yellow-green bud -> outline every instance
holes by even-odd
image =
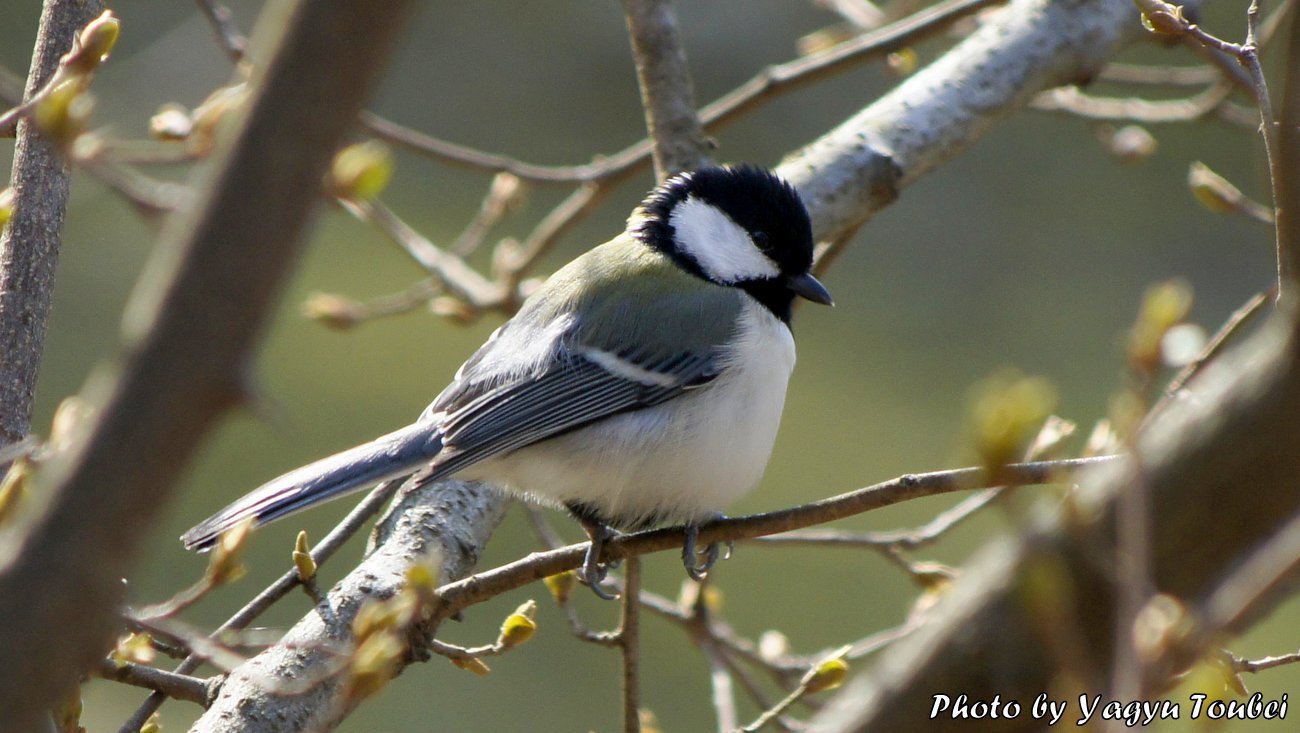
[[[989,378],[975,388],[970,411],[970,420],[974,446],[985,468],[995,474],[1001,467],[1017,460],[1044,420],[1049,417],[1056,403],[1056,392],[1051,383],[1040,377],[1026,377],[1013,371],[1008,371]]]
[[[1191,287],[1185,280],[1173,279],[1150,287],[1146,292],[1135,323],[1129,335],[1128,354],[1131,368],[1141,373],[1147,373],[1155,369],[1161,362],[1161,342],[1169,329],[1185,320],[1190,312],[1193,296]]]
[[[369,201],[378,196],[388,184],[393,172],[393,157],[388,147],[378,140],[371,140],[348,146],[336,153],[329,178],[330,190],[339,197],[356,201]]]
[[[530,640],[538,628],[535,619],[536,603],[530,599],[521,605],[503,621],[497,642],[506,648],[512,648],[520,645]]]
[[[141,727],[139,733],[161,733],[162,729],[160,721],[160,713],[154,712]]]
[[[1133,622],[1133,643],[1143,662],[1152,663],[1160,659],[1172,648],[1178,648],[1193,630],[1193,623],[1187,607],[1177,598],[1168,594],[1161,593],[1155,595],[1140,609]]]
[[[109,55],[117,42],[120,32],[120,20],[109,10],[105,10],[101,15],[86,25],[80,33],[74,48],[63,60],[63,64],[73,72],[83,74],[93,72]]]
[[[837,688],[842,685],[847,676],[849,669],[848,663],[840,656],[835,656],[821,661],[806,674],[803,680],[803,686],[809,694]]]
[[[919,64],[919,59],[917,54],[913,48],[907,47],[895,52],[891,53],[886,56],[886,63],[890,70],[899,76],[907,76],[915,72]]]
[[[37,102],[33,114],[34,121],[41,130],[60,146],[69,146],[84,130],[94,104],[92,95],[83,92],[79,84],[69,81],[57,86]]]
[[[340,296],[323,293],[317,293],[309,296],[303,306],[303,315],[308,318],[334,330],[347,330],[357,325],[362,319],[361,307],[354,301]]]
[[[188,111],[179,105],[170,103],[163,105],[149,120],[149,135],[155,139],[174,141],[187,139],[194,130],[194,122]]]
[[[52,419],[49,446],[56,450],[65,450],[70,447],[76,436],[88,429],[91,420],[95,413],[94,407],[84,399],[76,395],[71,395],[60,402]]]
[[[1195,199],[1207,209],[1216,213],[1235,213],[1241,209],[1245,197],[1238,188],[1200,161],[1195,161],[1190,164],[1187,179],[1187,183]]]
[[[317,571],[317,564],[310,553],[306,530],[298,532],[295,544],[295,548],[292,554],[292,558],[300,581],[306,583],[313,579]]]
[[[207,97],[191,114],[192,126],[189,137],[191,150],[202,156],[210,151],[217,126],[228,114],[242,106],[248,95],[247,85],[243,82],[231,86],[219,88]]]
[[[769,663],[774,663],[786,655],[789,650],[789,640],[783,633],[777,630],[767,630],[759,636],[758,652],[761,659]]]
[[[1103,141],[1109,152],[1122,162],[1129,163],[1135,163],[1146,159],[1155,154],[1158,148],[1158,142],[1154,136],[1142,126],[1136,125],[1127,125],[1116,130],[1110,131]]]
[[[156,652],[152,645],[152,640],[149,634],[141,633],[132,633],[119,640],[110,656],[111,660],[119,666],[123,666],[127,663],[148,664],[155,660]]]
[[[462,325],[472,323],[480,313],[476,310],[459,298],[449,296],[439,296],[430,301],[429,308],[431,313]]]
[[[1159,0],[1135,0],[1135,4],[1141,12],[1141,22],[1146,29],[1151,32],[1164,35],[1176,35],[1181,34],[1186,31],[1187,21],[1183,14],[1183,7]]]
[[[527,201],[528,186],[522,179],[511,173],[503,171],[495,175],[490,185],[489,194],[485,199],[485,207],[489,207],[489,214],[498,215],[512,212],[520,208]]]
[[[577,582],[577,576],[571,569],[545,578],[544,583],[558,604],[562,605],[566,604]]]

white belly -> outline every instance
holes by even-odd
[[[724,363],[731,364],[716,380],[660,405],[612,417],[595,424],[483,462],[460,473],[463,477],[487,480],[550,505],[580,501],[617,526],[634,526],[649,521],[689,522],[707,519],[753,488],[761,478],[776,438],[788,380],[796,359],[794,345],[789,329],[758,303],[748,303],[742,318],[741,334]]]

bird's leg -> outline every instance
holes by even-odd
[[[727,547],[725,554],[721,552],[721,543],[715,542],[708,544],[701,553],[697,547],[699,531],[701,526],[706,522],[693,522],[685,526],[685,539],[682,553],[683,563],[688,576],[697,581],[701,581],[706,577],[708,572],[716,563],[720,556],[725,559],[730,557],[734,547],[734,543],[728,539],[725,543]],[[725,517],[721,514],[715,514],[707,520],[711,522]]]
[[[613,600],[619,596],[605,591],[601,585],[605,578],[609,569],[616,563],[602,563],[600,559],[607,541],[617,536],[618,532],[603,522],[593,517],[591,513],[576,505],[569,505],[569,510],[581,525],[590,538],[590,543],[578,574],[581,581],[590,587],[597,596],[605,600]]]

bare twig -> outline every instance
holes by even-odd
[[[198,7],[210,25],[219,44],[224,52],[229,56],[231,60],[237,63],[243,60],[247,50],[247,39],[243,36],[235,25],[229,9],[215,0],[197,0]]]
[[[29,429],[60,247],[60,236],[69,187],[69,175],[53,143],[26,120],[18,124],[18,137],[9,181],[14,190],[13,216],[0,233],[0,353],[7,355],[0,362],[0,446],[24,439]],[[59,67],[61,57],[70,47],[77,32],[102,11],[102,1],[48,0],[44,5],[24,97],[30,100],[44,89]]]
[[[476,309],[485,310],[493,307],[504,300],[499,288],[479,274],[459,257],[443,250],[421,235],[381,203],[339,200],[345,209],[362,219],[373,224],[411,256],[418,263],[438,279],[451,292],[462,298]]]
[[[1252,95],[1259,111],[1261,132],[1272,184],[1270,192],[1276,222],[1279,205],[1276,184],[1282,177],[1278,135],[1271,99],[1259,55],[1260,23],[1260,9],[1258,0],[1253,0],[1247,10],[1247,35],[1244,43],[1238,44],[1223,40],[1209,33],[1196,24],[1189,22],[1183,15],[1161,0],[1138,0],[1138,7],[1166,33],[1173,33],[1199,47],[1209,48],[1216,53],[1210,57],[1227,73],[1239,70],[1230,63],[1215,61],[1221,53],[1239,63],[1246,70],[1247,78],[1241,86]],[[1286,249],[1280,226],[1276,238],[1278,290],[1279,297],[1287,292],[1290,282],[1294,255]]]
[[[687,65],[685,50],[678,32],[676,16],[671,0],[622,0],[636,66],[647,130],[653,143],[653,156],[657,180],[662,180],[679,171],[694,169],[707,162],[710,147],[695,109],[693,86]]]
[[[1300,651],[1287,654],[1272,656],[1251,660],[1234,656],[1232,659],[1234,671],[1255,673],[1276,667],[1300,663]]]
[[[1006,0],[945,0],[894,24],[847,41],[820,54],[767,68],[737,88],[701,109],[698,115],[706,131],[714,131],[744,115],[775,95],[797,89],[911,45],[977,11]],[[573,166],[544,166],[524,162],[505,156],[476,150],[428,136],[367,112],[362,114],[362,123],[372,132],[389,142],[448,163],[491,172],[509,172],[526,180],[539,183],[603,182],[612,183],[636,172],[651,158],[651,143],[644,139],[620,151],[589,164]]]
[[[96,671],[96,675],[103,678],[150,689],[172,698],[207,705],[214,687],[214,681],[166,671],[135,663],[103,660]]]
[[[905,476],[835,497],[769,513],[716,520],[701,527],[698,540],[702,543],[740,540],[828,522],[919,497],[972,489],[985,473],[979,467]],[[437,589],[443,603],[434,617],[445,617],[500,593],[579,566],[586,544],[578,544],[550,552],[538,553]],[[673,527],[622,535],[611,540],[606,546],[606,559],[616,560],[642,554],[681,547],[684,537],[683,528]],[[1120,461],[1115,455],[1102,457],[1008,465],[1004,476],[1021,485],[1035,484],[1069,472]]]
[[[639,557],[631,557],[626,560],[623,581],[621,611],[618,639],[622,663],[621,690],[622,694],[623,726],[625,733],[638,733],[640,728],[639,683],[639,640],[640,636],[639,621],[641,582],[641,566]]]
[[[1192,66],[1153,66],[1118,63],[1108,64],[1099,75],[1100,80],[1121,83],[1149,85],[1196,86],[1208,86],[1222,79],[1222,73],[1213,67],[1204,65]]]
[[[1220,353],[1226,344],[1261,313],[1263,306],[1275,297],[1275,291],[1271,288],[1253,296],[1244,304],[1234,311],[1194,359],[1183,367],[1170,381],[1160,401],[1149,411],[1149,415],[1155,415],[1162,409],[1166,402],[1182,390],[1207,362]]]
[[[733,676],[726,663],[725,655],[711,640],[703,639],[698,643],[708,662],[710,675],[711,697],[716,716],[719,733],[731,733],[738,725]]]
[[[1044,92],[1033,99],[1029,105],[1039,111],[1064,112],[1090,120],[1122,120],[1153,124],[1186,122],[1203,118],[1217,110],[1228,98],[1232,90],[1231,84],[1220,82],[1191,97],[1179,99],[1155,100],[1138,97],[1119,98],[1094,96],[1083,92],[1076,87],[1061,87]]]

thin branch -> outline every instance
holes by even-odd
[[[1277,667],[1300,663],[1300,651],[1287,654],[1271,656],[1253,660],[1232,656],[1233,669],[1239,672],[1247,672],[1254,673]]]
[[[640,636],[639,619],[641,584],[641,565],[639,557],[629,557],[625,564],[618,642],[622,664],[621,686],[623,717],[623,729],[625,733],[638,733],[640,729],[639,684],[639,644]]]
[[[608,181],[599,184],[586,184],[579,187],[544,217],[525,238],[514,255],[507,258],[501,258],[504,262],[503,272],[499,274],[507,287],[517,285],[519,280],[539,258],[551,249],[555,243],[583,217],[590,213],[606,196],[612,188],[612,183]]]
[[[206,680],[186,675],[166,671],[140,664],[103,660],[96,671],[96,675],[102,678],[150,689],[169,697],[206,706],[215,687],[214,680]]]
[[[1068,113],[1088,120],[1131,121],[1147,124],[1178,123],[1201,119],[1217,110],[1228,98],[1232,91],[1231,85],[1220,82],[1191,97],[1179,99],[1153,100],[1140,97],[1117,98],[1090,95],[1073,86],[1056,88],[1037,95],[1030,103],[1031,108],[1041,111]]]
[[[232,15],[229,9],[215,0],[197,0],[198,7],[212,28],[219,45],[232,61],[238,63],[243,60],[247,51],[247,40],[234,24]]]
[[[363,202],[340,200],[341,205],[359,218],[373,224],[411,256],[418,263],[434,276],[451,292],[462,298],[476,309],[486,310],[504,301],[504,297],[498,287],[480,275],[459,257],[438,247],[421,235],[379,201]]]
[[[698,643],[709,665],[711,697],[716,716],[719,733],[730,733],[739,725],[739,720],[736,705],[733,676],[726,663],[725,655],[711,640],[703,639]]]
[[[1169,400],[1185,387],[1192,378],[1212,359],[1221,352],[1227,343],[1236,336],[1262,312],[1263,307],[1276,296],[1275,291],[1271,288],[1253,296],[1244,304],[1234,311],[1194,359],[1183,367],[1170,381],[1160,401],[1149,411],[1149,415],[1156,415]]]
[[[772,544],[835,545],[853,547],[871,547],[877,549],[896,547],[913,549],[933,543],[952,528],[978,511],[1002,494],[1005,487],[993,487],[976,492],[950,508],[938,514],[925,524],[911,529],[901,530],[866,532],[854,532],[825,528],[810,528],[756,538],[762,544]]]
[[[1108,64],[1098,76],[1098,80],[1120,83],[1147,85],[1194,86],[1209,86],[1222,79],[1222,73],[1214,67],[1205,65],[1191,66],[1161,66],[1118,63]]]
[[[707,162],[710,144],[705,135],[695,107],[693,85],[687,64],[685,50],[678,32],[676,15],[671,0],[623,0],[623,6],[635,61],[647,129],[653,145],[653,157],[657,180],[662,180],[679,171],[695,169]]]
[[[69,174],[54,144],[25,119],[19,123],[9,186],[14,189],[13,214],[7,225],[0,229],[0,353],[7,355],[0,362],[0,447],[23,439],[29,431],[61,243],[60,236],[69,189]],[[26,100],[34,99],[56,74],[63,54],[70,48],[78,31],[103,11],[102,0],[48,0],[44,3],[25,93]]]
[[[701,527],[698,540],[702,543],[734,541],[825,523],[915,498],[977,488],[985,473],[981,468],[965,468],[902,477],[835,497],[769,513],[716,520]],[[549,552],[535,553],[525,558],[441,587],[437,591],[442,603],[434,617],[445,618],[469,606],[504,592],[578,566],[584,553],[585,543]],[[612,560],[681,547],[685,531],[678,526],[623,535],[608,541],[605,557]],[[1122,461],[1115,456],[1007,465],[1004,476],[1020,485],[1030,485],[1056,479],[1061,474]]]
[[[1281,166],[1278,135],[1271,99],[1259,55],[1259,40],[1261,36],[1259,0],[1253,0],[1247,10],[1247,36],[1244,44],[1236,44],[1221,39],[1209,33],[1196,24],[1187,21],[1181,12],[1161,0],[1138,0],[1138,6],[1163,32],[1175,34],[1194,48],[1206,48],[1212,51],[1211,59],[1226,72],[1241,71],[1230,62],[1216,61],[1221,54],[1245,67],[1247,78],[1241,86],[1253,96],[1260,115],[1260,128],[1270,175],[1270,192],[1275,222],[1279,213],[1279,205],[1277,185],[1284,175]],[[1287,249],[1288,242],[1278,226],[1276,240],[1278,289],[1279,297],[1287,292],[1292,276],[1293,257],[1300,257]]]
[[[894,24],[841,43],[823,53],[767,68],[740,86],[701,109],[698,114],[706,131],[713,132],[756,108],[771,97],[798,89],[906,47],[943,30],[958,20],[1003,0],[945,0]],[[546,184],[599,181],[612,183],[636,172],[651,158],[651,143],[644,139],[620,151],[588,164],[572,166],[545,166],[522,162],[507,156],[484,152],[435,138],[367,112],[362,114],[362,124],[373,133],[391,143],[450,164],[491,172],[507,172],[529,181]]]
[[[527,181],[544,184],[583,183],[629,175],[640,169],[650,159],[650,143],[646,140],[642,140],[619,152],[585,165],[561,166],[547,166],[524,162],[508,156],[486,152],[436,138],[396,123],[371,112],[363,112],[360,118],[363,126],[382,140],[416,153],[427,156],[448,164],[493,173],[509,173]]]

